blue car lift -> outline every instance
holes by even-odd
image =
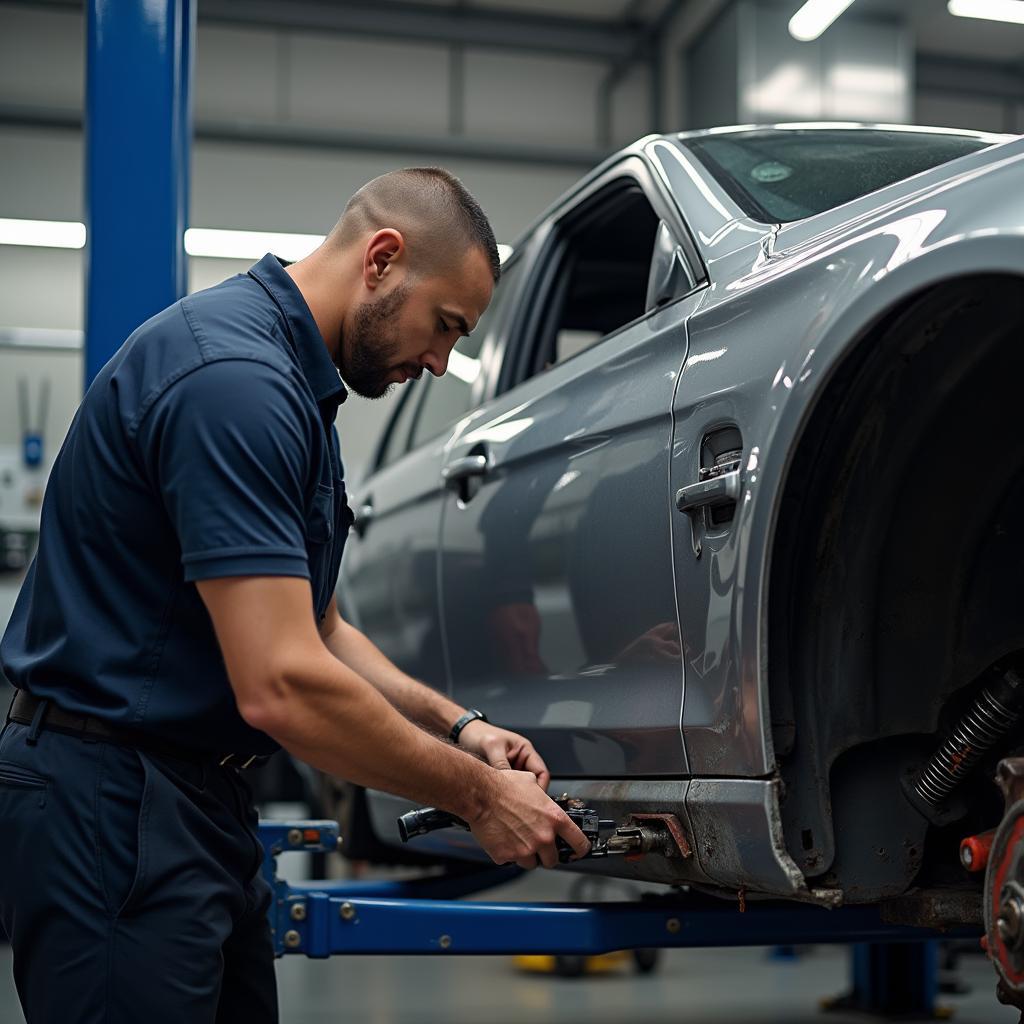
[[[748,903],[742,915],[733,904],[702,897],[653,898],[636,902],[577,903],[459,902],[459,898],[508,882],[522,874],[517,868],[487,867],[409,881],[316,881],[293,884],[277,877],[276,856],[285,851],[327,852],[339,847],[338,825],[332,821],[260,822],[260,834],[265,853],[263,872],[274,894],[269,914],[276,956],[299,954],[313,958],[358,954],[599,954],[623,949],[797,945],[828,943],[855,944],[853,990],[836,1008],[928,1018],[934,1017],[937,986],[936,931],[884,923],[877,908],[856,906],[826,909],[811,905]]]

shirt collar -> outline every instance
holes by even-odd
[[[285,270],[286,262],[269,253],[248,270],[249,275],[261,284],[275,302],[284,316],[305,377],[318,404],[333,404],[335,408],[347,399],[347,391],[328,352],[322,336],[300,290]]]

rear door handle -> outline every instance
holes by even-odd
[[[488,468],[488,460],[484,454],[475,454],[456,459],[442,468],[442,479],[447,487],[454,489],[462,482],[471,478],[484,476]]]
[[[374,511],[372,499],[367,498],[358,506],[354,513],[352,527],[358,536],[362,537],[371,521],[374,517]]]

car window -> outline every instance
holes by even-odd
[[[514,288],[514,280],[520,270],[517,264],[504,271],[496,287],[490,304],[478,322],[470,337],[460,340],[451,353],[446,373],[437,379],[425,373],[420,383],[426,390],[412,430],[411,447],[415,447],[434,437],[469,411],[473,404],[475,383],[481,371],[480,355],[483,343],[493,326],[504,297]]]
[[[421,395],[420,382],[410,382],[406,385],[407,393],[402,396],[387,428],[386,437],[377,465],[379,469],[397,460],[408,450],[410,430]]]
[[[931,168],[994,144],[993,139],[951,134],[886,130],[764,129],[696,138],[685,142],[750,216],[767,223],[788,222],[814,215]]]
[[[659,218],[638,185],[620,182],[603,192],[561,227],[561,242],[554,253],[555,267],[549,268],[548,287],[534,337],[531,373],[537,373],[575,356],[646,312],[647,286]]]

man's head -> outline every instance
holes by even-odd
[[[457,339],[471,331],[488,305],[501,270],[494,235],[481,208],[457,178],[440,168],[411,168],[386,174],[370,181],[353,196],[319,252],[341,271],[337,284],[343,291],[336,337],[324,337],[345,382],[359,394],[373,399],[426,369],[438,376],[445,372],[450,353]]]

